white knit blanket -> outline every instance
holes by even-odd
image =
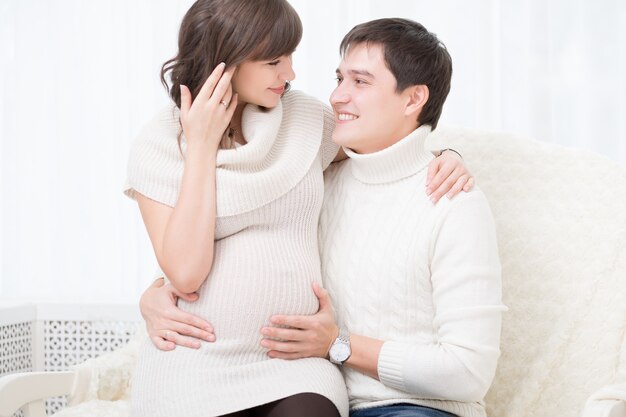
[[[106,354],[100,357],[89,360],[75,367],[76,378],[74,384],[73,392],[69,399],[70,406],[53,415],[57,417],[126,417],[131,415],[131,410],[129,398],[133,369],[135,365],[140,344],[145,340],[146,335],[143,327],[127,345],[110,354]]]

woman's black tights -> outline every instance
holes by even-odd
[[[244,410],[222,416],[223,417],[339,417],[340,415],[334,404],[327,398],[318,394],[310,393],[298,394],[276,401],[249,409]]]

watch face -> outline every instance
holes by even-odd
[[[335,362],[344,362],[350,355],[350,348],[347,344],[343,343],[336,343],[332,345],[329,354]]]

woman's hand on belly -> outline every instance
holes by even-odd
[[[313,289],[319,301],[319,310],[316,314],[308,316],[284,316],[278,315],[269,319],[274,326],[288,326],[288,328],[274,327],[263,327],[261,331],[263,338],[260,345],[269,350],[268,356],[272,358],[289,359],[297,359],[311,357],[328,358],[329,349],[339,333],[331,301],[327,291],[314,282]]]
[[[177,299],[181,298],[189,302],[195,302],[199,297],[196,293],[186,294],[179,291],[170,284],[164,284],[164,280],[159,278],[149,287],[143,293],[140,300],[140,310],[145,321],[148,333],[152,342],[158,349],[166,351],[173,350],[178,345],[196,349],[200,348],[200,339],[210,342],[215,342],[214,330],[211,324],[197,316],[183,311],[177,305]]]

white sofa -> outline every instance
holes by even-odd
[[[626,169],[598,155],[518,138],[507,134],[440,128],[430,143],[431,148],[452,147],[459,150],[488,198],[497,224],[499,246],[503,269],[503,298],[510,311],[504,315],[501,347],[502,353],[494,383],[486,398],[489,417],[626,417]],[[66,384],[66,391],[72,394],[70,407],[58,413],[57,417],[84,416],[129,416],[128,390],[137,342],[117,352],[80,365],[74,374],[73,384]],[[8,407],[4,405],[13,382],[8,382],[0,378],[0,416],[10,414],[17,405],[15,401]],[[33,399],[49,394],[43,389],[40,395],[33,392]]]

